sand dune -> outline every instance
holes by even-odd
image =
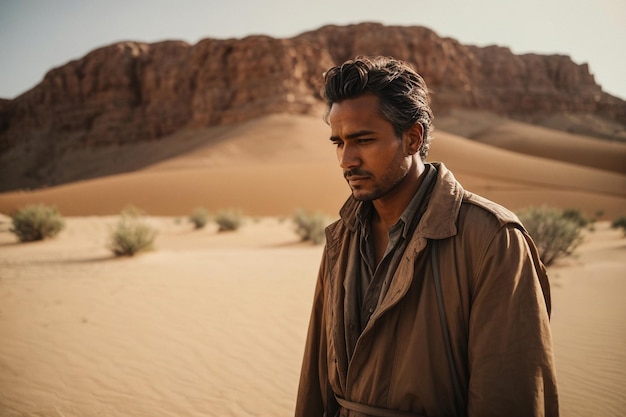
[[[561,130],[552,129],[516,121],[485,112],[462,110],[458,109],[436,120],[441,129],[476,141],[523,154],[542,157],[615,172],[626,175],[626,142],[614,140],[603,140],[585,135],[567,133],[568,129],[575,129],[571,122],[564,123]],[[624,134],[623,127],[613,126],[608,122],[604,122],[605,127]],[[586,119],[578,122],[599,124],[599,120],[590,120]]]
[[[334,215],[348,192],[328,139],[328,128],[316,117],[281,115],[272,115],[208,135],[204,140],[178,146],[177,156],[154,163],[139,171],[87,180],[30,192],[0,193],[0,212],[8,213],[30,202],[42,202],[56,205],[64,215],[115,215],[126,205],[133,204],[154,215],[186,215],[199,205],[213,211],[235,206],[250,215],[289,215],[301,207]],[[566,208],[578,208],[591,217],[601,210],[609,220],[626,212],[626,176],[616,172],[548,158],[542,158],[487,145],[442,131],[437,131],[429,159],[443,161],[451,168],[467,189],[480,193],[515,210],[532,205],[549,204]],[[599,157],[609,157],[614,150],[600,146],[603,150]],[[555,136],[544,135],[546,144]],[[564,147],[563,143],[555,141],[555,146]]]

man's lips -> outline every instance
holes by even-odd
[[[353,189],[365,186],[365,182],[371,178],[369,176],[357,175],[352,175],[350,176],[346,176],[346,180],[349,186]]]
[[[349,182],[353,182],[366,180],[370,178],[372,176],[367,172],[362,170],[356,169],[352,169],[354,170],[350,170],[344,171],[344,175],[345,179]]]
[[[360,187],[362,182],[366,181],[372,178],[371,174],[369,172],[359,169],[350,169],[352,170],[347,170],[343,173],[346,180],[350,187]]]

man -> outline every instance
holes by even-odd
[[[532,240],[513,212],[463,189],[443,163],[425,163],[431,140],[432,118],[427,87],[421,77],[406,64],[392,58],[358,58],[328,70],[324,75],[327,112],[325,116],[343,173],[353,193],[340,211],[341,218],[326,229],[327,239],[315,292],[296,405],[296,417],[347,416],[558,416],[557,392],[549,322],[550,296],[546,273]]]

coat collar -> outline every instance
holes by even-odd
[[[456,221],[465,192],[461,185],[455,178],[451,171],[448,170],[442,162],[433,162],[432,165],[437,171],[437,175],[428,206],[417,228],[416,232],[426,238],[433,239],[443,239],[457,234]],[[358,226],[358,213],[363,203],[350,196],[343,206],[340,211],[341,222],[350,230],[354,232]]]

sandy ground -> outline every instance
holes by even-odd
[[[300,243],[289,219],[299,207],[335,216],[347,193],[328,135],[328,128],[316,117],[274,115],[192,139],[190,132],[162,141],[152,151],[145,145],[126,148],[125,158],[115,158],[112,149],[85,159],[68,157],[68,175],[81,163],[129,164],[131,158],[145,158],[146,167],[138,171],[77,182],[36,191],[0,193],[0,417],[177,416],[292,416],[311,299],[322,247]],[[517,210],[536,204],[578,209],[590,217],[602,212],[602,219],[575,255],[550,268],[553,288],[553,328],[563,416],[622,416],[626,407],[626,310],[626,239],[607,222],[626,213],[626,144],[592,145],[591,140],[515,123],[463,117],[447,121],[458,134],[437,130],[429,159],[444,161],[466,188]],[[149,221],[160,230],[155,251],[130,259],[114,259],[106,245],[118,211],[131,204],[151,214]],[[67,220],[67,228],[54,240],[20,245],[9,231],[9,213],[26,204],[39,202],[56,205]],[[196,232],[185,218],[200,205],[213,213],[231,207],[243,210],[248,220],[238,232],[218,234],[214,225]],[[163,159],[171,145],[177,156]]]
[[[594,233],[588,233],[585,243],[572,258],[565,258],[549,269],[553,293],[553,307],[552,326],[563,416],[623,416],[626,409],[626,397],[624,389],[626,385],[626,303],[622,300],[626,290],[626,239],[622,233],[609,228],[607,223],[600,223]]]
[[[250,220],[238,233],[218,234],[213,227],[194,232],[189,223],[168,219],[153,219],[153,224],[161,230],[156,251],[131,259],[113,259],[105,247],[110,226],[116,222],[112,218],[69,218],[67,228],[56,240],[24,245],[15,244],[10,233],[0,233],[0,335],[0,416],[278,416],[292,413],[299,368],[314,281],[322,247],[301,244],[288,222],[275,219]]]
[[[6,217],[0,227],[0,413],[3,417],[176,416],[292,416],[300,363],[314,283],[322,248],[299,242],[290,219],[271,218],[248,218],[239,231],[219,234],[213,224],[197,231],[184,219],[168,217],[149,218],[150,223],[160,230],[155,251],[130,259],[114,259],[105,246],[116,217],[68,217],[66,229],[54,240],[20,245],[8,230]],[[553,329],[563,416],[620,416],[626,407],[623,389],[626,384],[626,306],[622,299],[626,289],[626,238],[602,221],[573,256],[550,268],[553,290]]]

